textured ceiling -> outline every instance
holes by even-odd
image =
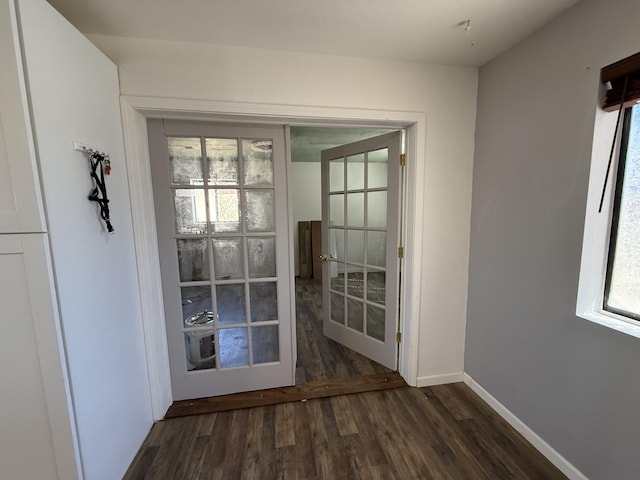
[[[274,0],[48,0],[84,34],[98,34],[240,46],[451,65],[480,66],[507,49],[574,4],[576,0]],[[469,19],[471,29],[465,29]]]
[[[291,147],[291,157],[293,162],[320,162],[321,158],[321,151],[333,147],[346,144],[394,131],[390,129],[345,127],[290,127]]]

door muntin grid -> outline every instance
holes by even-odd
[[[330,159],[328,177],[329,187],[328,216],[329,220],[330,282],[330,320],[380,342],[384,342],[385,318],[387,219],[387,185],[388,147]]]
[[[181,328],[184,336],[187,371],[248,367],[278,362],[280,358],[276,260],[276,213],[272,140],[260,138],[222,138],[169,136],[168,142],[171,189],[174,200],[175,237],[179,276],[177,284],[182,304]]]

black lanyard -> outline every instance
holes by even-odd
[[[100,214],[106,225],[106,227],[109,233],[113,233],[114,229],[110,221],[109,207],[108,206],[109,201],[107,194],[106,185],[104,179],[103,162],[105,161],[105,157],[97,153],[93,153],[90,158],[91,168],[91,175],[96,185],[87,198],[91,201],[94,201],[98,203],[100,207]],[[109,163],[107,159],[106,168],[109,168]],[[99,176],[97,171],[99,168]]]

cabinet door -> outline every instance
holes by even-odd
[[[0,233],[45,232],[45,225],[28,109],[17,26],[13,0],[0,0]]]
[[[0,414],[0,462],[2,479],[78,479],[76,451],[70,408],[70,397],[60,351],[61,339],[52,284],[46,234],[23,235],[0,235],[0,318],[2,322],[2,334],[0,338],[0,383],[3,387]]]

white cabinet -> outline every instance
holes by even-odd
[[[51,289],[47,238],[46,234],[23,235],[0,235],[0,318],[2,322],[2,334],[0,338],[0,384],[2,388],[2,407],[0,411],[0,436],[2,443],[0,450],[0,476],[7,480],[38,479],[78,479],[71,421],[67,412],[69,400],[63,387],[66,382],[60,353],[61,340],[54,293]]]
[[[0,416],[0,479],[109,480],[122,477],[152,424],[148,373],[144,348],[139,290],[120,113],[117,67],[45,0],[0,0],[0,326],[0,380],[3,389]],[[86,155],[73,149],[74,140],[110,153],[113,169],[107,181],[115,235],[107,235],[95,205],[86,198],[93,187]]]
[[[46,232],[43,210],[29,116],[23,70],[21,66],[17,24],[12,0],[0,0],[0,179],[0,233]]]
[[[72,419],[66,370],[62,356],[63,351],[51,265],[45,219],[29,112],[14,0],[0,0],[0,317],[2,329],[0,337],[0,384],[2,388],[2,407],[0,411],[0,476],[6,480],[80,478],[79,459]]]

